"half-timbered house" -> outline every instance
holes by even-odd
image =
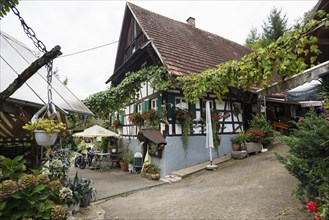
[[[110,120],[121,120],[122,127],[120,131],[121,137],[120,142],[121,146],[128,146],[133,152],[140,151],[145,155],[147,147],[152,157],[152,163],[159,164],[163,175],[179,169],[203,162],[209,159],[209,153],[205,146],[205,132],[202,116],[205,109],[205,102],[210,100],[211,108],[221,112],[222,117],[219,122],[218,134],[221,138],[220,144],[213,154],[218,157],[231,153],[230,136],[239,132],[243,127],[247,117],[252,111],[253,106],[251,101],[255,97],[250,93],[243,92],[235,88],[229,88],[230,92],[226,95],[221,103],[216,100],[215,95],[210,92],[206,97],[195,104],[187,103],[180,88],[163,91],[155,91],[148,82],[144,82],[137,101],[132,102],[120,113],[111,114]],[[126,5],[113,75],[108,79],[107,83],[111,82],[111,86],[117,86],[124,78],[126,72],[139,70],[145,66],[149,66],[154,64],[165,67],[169,74],[173,76],[184,76],[193,73],[198,73],[230,60],[237,60],[252,51],[250,49],[224,38],[198,28],[193,17],[188,18],[187,23],[176,21],[167,17],[157,14],[130,3]],[[144,129],[140,126],[134,125],[128,120],[129,115],[135,112],[145,113],[150,109],[154,109],[163,120],[159,125],[159,129],[154,130]],[[187,152],[182,146],[182,124],[175,118],[174,113],[176,108],[187,109],[196,116],[190,129],[188,141]]]

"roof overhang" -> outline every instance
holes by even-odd
[[[132,55],[129,59],[128,59],[119,67],[115,70],[113,74],[105,83],[108,84],[110,81],[115,86],[119,84],[124,77],[123,73],[124,74],[127,72],[132,71],[133,68],[134,70],[134,65],[135,65],[137,60],[138,60],[145,55],[146,52],[147,54],[147,47],[151,45],[151,43],[152,42],[148,41],[142,47],[137,49]]]
[[[280,83],[279,82],[275,83],[270,86],[266,88],[257,90],[256,92],[259,98],[260,97],[269,96],[272,94],[283,92],[287,92],[287,91],[297,87],[307,82],[318,79],[329,72],[329,60],[325,62],[313,67],[306,70],[302,73],[298,74],[296,74]]]
[[[141,129],[141,130],[138,134],[138,138],[140,141],[144,141],[148,140],[158,145],[162,144],[166,145],[167,143],[165,138],[161,133],[161,132],[155,129]]]

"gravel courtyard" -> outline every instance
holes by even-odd
[[[173,184],[168,184],[146,190],[136,192],[127,196],[114,198],[97,204],[106,211],[105,219],[309,219],[311,218],[291,193],[298,181],[288,173],[275,157],[274,152],[285,153],[287,148],[283,145],[279,144],[271,148],[269,152],[252,155],[248,158],[243,160],[233,160],[220,164],[216,171],[201,171]]]

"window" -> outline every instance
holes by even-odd
[[[137,112],[142,113],[142,103],[138,103],[140,104],[137,104]]]
[[[158,99],[156,98],[157,99],[152,99],[151,102],[151,109],[158,110],[158,106],[157,105]]]
[[[175,98],[175,107],[177,108],[184,109],[188,109],[188,105],[185,100],[184,98]]]

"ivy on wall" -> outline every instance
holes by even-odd
[[[141,88],[141,83],[146,81],[150,82],[152,87],[157,90],[162,91],[172,88],[174,78],[169,75],[165,67],[153,65],[142,69],[138,71],[134,72],[130,72],[126,73],[126,76],[119,85],[115,87],[111,87],[104,91],[96,93],[90,96],[84,100],[84,104],[94,113],[97,118],[107,119],[109,114],[118,111],[123,108],[127,105],[133,100],[138,99],[138,95]]]

